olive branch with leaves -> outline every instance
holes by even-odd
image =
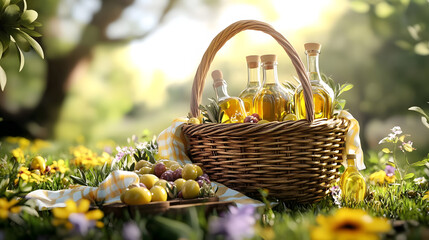
[[[20,64],[19,71],[23,69],[25,61],[23,52],[27,52],[31,50],[32,47],[43,60],[44,57],[44,53],[40,45],[33,37],[41,37],[41,34],[35,31],[35,27],[41,27],[42,25],[40,22],[36,21],[38,17],[38,13],[33,10],[27,9],[27,4],[26,0],[0,0],[0,60],[6,56],[9,52],[10,46],[15,45],[18,52],[18,56]],[[0,65],[0,85],[2,92],[6,86],[7,80],[6,73]]]

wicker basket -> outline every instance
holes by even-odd
[[[250,196],[259,196],[258,189],[268,189],[271,196],[281,200],[300,203],[310,203],[318,201],[326,195],[330,185],[339,178],[338,169],[341,165],[342,158],[349,121],[344,119],[320,119],[314,120],[312,93],[306,72],[302,62],[294,49],[286,39],[269,25],[262,22],[251,20],[243,20],[232,24],[217,35],[213,40],[205,53],[199,66],[193,83],[191,103],[191,114],[196,118],[199,114],[198,107],[201,101],[206,76],[213,58],[219,49],[232,37],[243,30],[254,30],[261,31],[270,35],[282,46],[290,58],[296,70],[304,90],[307,114],[307,120],[276,122],[272,122],[264,124],[240,123],[232,124],[184,124],[182,128],[184,133],[189,139],[190,149],[188,153],[193,162],[201,166],[211,179]]]

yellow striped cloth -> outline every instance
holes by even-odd
[[[108,204],[116,202],[120,202],[120,196],[130,184],[139,184],[139,178],[137,174],[133,172],[115,170],[97,187],[79,186],[68,189],[55,191],[41,190],[32,191],[26,195],[26,199],[34,199],[39,210],[43,210],[66,206],[65,201],[72,199],[76,202],[83,198],[90,200],[92,202],[104,202],[104,204]]]
[[[360,130],[359,123],[348,111],[343,110],[339,112],[338,117],[348,119],[350,122],[350,126],[347,133],[346,138],[345,150],[343,156],[343,165],[347,167],[346,154],[356,154],[356,163],[358,170],[362,170],[366,168],[364,163],[363,152],[361,147],[361,143],[359,135],[360,134]]]

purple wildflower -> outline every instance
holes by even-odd
[[[385,170],[387,176],[390,177],[394,175],[395,173],[396,168],[390,165],[386,165]]]
[[[131,221],[131,222],[126,223],[123,225],[122,234],[123,239],[128,240],[137,240],[141,239],[141,232],[139,228],[135,222]]]
[[[255,210],[255,206],[251,205],[246,205],[240,208],[232,206],[229,209],[230,212],[220,217],[210,219],[209,226],[209,232],[214,235],[219,234],[224,235],[226,240],[237,240],[245,238],[251,238],[254,234],[254,226],[256,223]]]
[[[116,147],[117,153],[111,164],[112,168],[122,159],[126,156],[132,156],[135,152],[135,150],[131,147],[124,147],[122,148],[118,146]]]
[[[86,214],[80,213],[73,213],[69,215],[69,220],[71,224],[72,222],[73,227],[73,231],[80,234],[81,235],[85,237],[89,230],[90,229],[96,226],[96,222],[93,220],[88,220],[85,215]]]
[[[342,192],[340,187],[338,186],[334,186],[330,188],[331,195],[333,199],[335,204],[339,206],[341,205],[341,200],[340,202],[341,198]]]

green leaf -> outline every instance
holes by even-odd
[[[354,86],[353,84],[345,84],[341,85],[338,95],[339,96],[344,92],[351,90]]]
[[[20,182],[19,187],[20,191],[24,193],[29,192],[32,190],[32,185],[29,184],[25,182]]]
[[[421,120],[424,125],[428,128],[429,128],[429,121],[428,123],[429,119],[428,118],[422,117],[421,116]]]
[[[406,180],[414,177],[414,173],[409,173],[405,175],[404,180]]]
[[[26,33],[20,30],[18,30],[22,35],[28,42],[39,55],[42,59],[44,59],[44,55],[43,50],[37,41],[36,41],[30,36]]]
[[[20,61],[19,73],[23,68],[25,63],[25,59],[23,53],[17,43],[15,44],[17,49],[19,53],[19,63]]]
[[[13,31],[11,35],[12,41],[13,42],[15,42],[19,46],[22,51],[27,52],[32,48],[28,42],[19,31]]]
[[[3,11],[6,7],[10,5],[10,0],[1,0],[0,2],[2,3],[1,7],[1,11]]]
[[[20,12],[20,7],[14,4],[13,4],[6,7],[3,13],[3,19],[5,19],[5,22],[12,23],[16,22],[18,20]]]
[[[335,102],[335,109],[342,110],[344,109],[346,102],[346,100],[344,99],[336,99]]]
[[[418,167],[425,166],[428,162],[429,164],[429,158],[427,159],[425,159],[421,161],[416,162],[410,165]]]
[[[86,182],[85,182],[80,178],[73,175],[70,175],[70,177],[73,181],[75,183],[85,186],[87,186]]]
[[[10,42],[10,38],[9,34],[2,32],[0,32],[0,41],[2,45],[3,48],[2,53],[6,52],[7,48],[8,49]],[[1,60],[1,56],[0,58]]]
[[[25,214],[31,215],[37,217],[39,217],[39,215],[37,211],[33,208],[28,206],[21,206],[21,211],[27,213]]]
[[[78,169],[82,179],[85,183],[86,186],[87,184],[87,179],[85,173],[82,169],[78,168],[80,169]]]
[[[7,79],[6,74],[3,68],[0,65],[0,86],[2,91],[4,91],[5,85],[6,87]]]
[[[38,17],[38,13],[36,11],[32,10],[28,10],[24,12],[21,16],[21,20],[25,23],[30,24],[34,22]]]
[[[414,49],[415,53],[420,55],[425,56],[429,55],[429,42],[425,41],[424,41],[417,43],[414,47]]]
[[[412,107],[411,107],[407,110],[415,111],[419,113],[425,117],[425,118],[429,120],[429,116],[419,107],[418,106],[414,106]]]

